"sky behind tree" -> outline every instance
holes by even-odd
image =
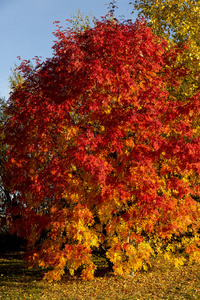
[[[16,56],[20,56],[23,61],[23,59],[30,60],[36,56],[42,56],[43,60],[52,56],[52,48],[55,38],[52,33],[55,29],[54,21],[60,21],[62,26],[66,28],[66,20],[77,14],[78,9],[85,15],[89,15],[90,13],[100,20],[100,16],[105,16],[108,11],[108,5],[111,0],[28,0],[0,0],[0,36],[1,44],[0,67],[0,97],[4,97],[7,99],[9,96],[9,77],[14,66],[20,63]],[[130,14],[133,8],[129,4],[130,0],[117,0],[117,4],[118,8],[115,13],[115,17],[119,18],[124,15],[124,19],[131,19],[135,21],[137,14]]]

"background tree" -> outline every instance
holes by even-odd
[[[182,95],[183,98],[185,92],[186,97],[194,95],[199,87],[200,79],[198,75],[200,68],[200,42],[199,44],[200,36],[200,30],[199,26],[200,16],[200,5],[199,1],[191,0],[186,1],[182,0],[140,0],[136,1],[132,1],[130,4],[134,5],[134,8],[139,11],[139,16],[143,16],[148,20],[148,24],[156,35],[166,38],[172,45],[185,42],[186,41],[189,46],[181,55],[178,59],[191,71],[188,75],[184,83],[184,92]]]
[[[0,195],[1,203],[0,205],[1,209],[1,214],[3,218],[2,224],[4,224],[1,229],[5,232],[6,217],[5,219],[6,214],[6,210],[11,203],[12,203],[15,198],[14,195],[12,195],[10,190],[3,180],[4,179],[6,175],[4,166],[7,159],[6,154],[8,146],[4,142],[4,135],[2,131],[3,126],[10,116],[7,114],[6,110],[7,106],[5,98],[0,98],[0,126],[1,130],[0,151],[0,183]],[[9,83],[10,91],[13,91],[22,84],[22,77],[18,71],[17,70],[17,66],[14,67],[16,68],[12,70],[12,74],[9,79]]]
[[[70,15],[72,19],[68,20],[70,24],[70,28],[77,32],[80,31],[84,31],[92,27],[95,23],[95,18],[92,14],[86,15],[82,14],[84,13],[79,10],[81,9],[77,10],[77,14],[73,15]]]
[[[21,86],[23,82],[23,79],[20,73],[20,71],[19,73],[17,69],[19,68],[18,67],[16,64],[14,69],[12,69],[12,73],[10,77],[9,78],[9,87],[11,92],[15,90],[17,88]],[[19,60],[21,60],[20,56],[19,58],[18,56]],[[33,66],[32,67],[33,69]]]
[[[13,223],[12,230],[27,239],[27,257],[32,264],[54,268],[45,275],[48,280],[59,279],[66,266],[72,275],[79,266],[83,266],[83,278],[92,279],[95,268],[92,259],[93,250],[103,247],[106,251],[106,255],[112,264],[115,274],[126,275],[133,269],[146,268],[153,255],[160,254],[177,265],[182,264],[188,256],[191,261],[199,259],[199,205],[191,196],[192,192],[199,189],[195,179],[199,174],[199,137],[194,134],[192,120],[199,114],[199,94],[186,98],[184,102],[175,96],[187,74],[187,69],[181,64],[176,64],[177,58],[184,50],[184,46],[169,47],[165,40],[153,34],[143,21],[121,23],[104,18],[101,22],[97,21],[94,27],[83,31],[63,30],[58,27],[55,33],[58,41],[54,44],[54,56],[43,63],[38,60],[36,68],[31,68],[29,62],[23,61],[19,68],[23,84],[17,85],[10,96],[6,113],[11,116],[4,126],[5,142],[8,146],[5,181],[14,193],[18,193],[19,205],[12,207]],[[183,235],[189,231],[191,235],[190,239]]]
[[[4,164],[6,160],[6,154],[7,148],[3,141],[5,135],[1,134],[0,139],[0,224],[1,224],[0,228],[0,232],[4,232],[5,230],[6,221],[5,216],[6,207],[10,204],[10,196],[9,192],[6,187],[4,182],[3,181],[3,175],[5,171],[4,168]],[[6,106],[4,98],[0,98],[0,125],[1,131],[7,118],[5,111]]]

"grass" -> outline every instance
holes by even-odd
[[[27,269],[22,259],[20,259],[19,255],[15,253],[11,255],[4,255],[0,260],[0,300],[46,299],[55,300],[67,299],[72,300],[102,299],[116,300],[120,299],[127,300],[147,299],[151,300],[158,299],[169,299],[173,300],[178,299],[200,299],[200,265],[187,265],[176,268],[165,262],[156,262],[150,271],[137,273],[133,278],[126,278],[114,277],[102,260],[102,262],[94,280],[90,282],[83,282],[79,276],[71,277],[66,274],[60,282],[48,283],[42,280],[42,273],[40,269]]]

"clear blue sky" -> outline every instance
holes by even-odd
[[[37,56],[42,56],[43,60],[52,56],[52,48],[55,38],[52,33],[55,29],[53,22],[58,20],[65,27],[66,23],[65,19],[71,19],[70,15],[76,15],[78,9],[86,15],[90,13],[99,19],[108,12],[106,3],[107,5],[112,0],[0,0],[0,39],[1,43],[0,58],[0,97],[4,97],[7,99],[9,96],[9,84],[8,79],[11,74],[11,68],[13,69],[15,64],[20,64],[16,56],[21,56],[22,59],[31,59]],[[134,22],[138,14],[131,14],[133,7],[129,4],[130,0],[117,0],[117,4],[118,8],[115,13],[116,18],[124,14],[125,19],[132,19]]]

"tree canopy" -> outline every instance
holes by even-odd
[[[187,75],[188,69],[178,59],[186,46],[182,44],[171,47],[165,39],[155,35],[142,19],[134,23],[130,21],[121,23],[116,20],[103,19],[95,24],[94,28],[87,28],[83,31],[64,30],[58,26],[55,33],[56,39],[53,57],[43,62],[39,61],[34,69],[24,60],[19,67],[21,82],[13,90],[8,102],[7,114],[10,115],[4,127],[5,141],[9,146],[7,157],[5,180],[14,193],[18,192],[18,205],[11,207],[13,218],[13,230],[27,239],[27,257],[32,264],[54,268],[45,275],[48,280],[59,279],[66,267],[72,275],[79,266],[83,266],[83,279],[92,279],[95,269],[92,256],[95,249],[104,249],[107,258],[113,265],[114,273],[126,276],[130,271],[145,268],[150,264],[152,256],[160,255],[178,265],[183,264],[188,256],[190,261],[199,260],[200,242],[198,232],[200,225],[200,206],[193,198],[199,191],[199,160],[200,156],[199,139],[195,123],[199,113],[199,91],[183,100],[178,97],[182,83]]]

